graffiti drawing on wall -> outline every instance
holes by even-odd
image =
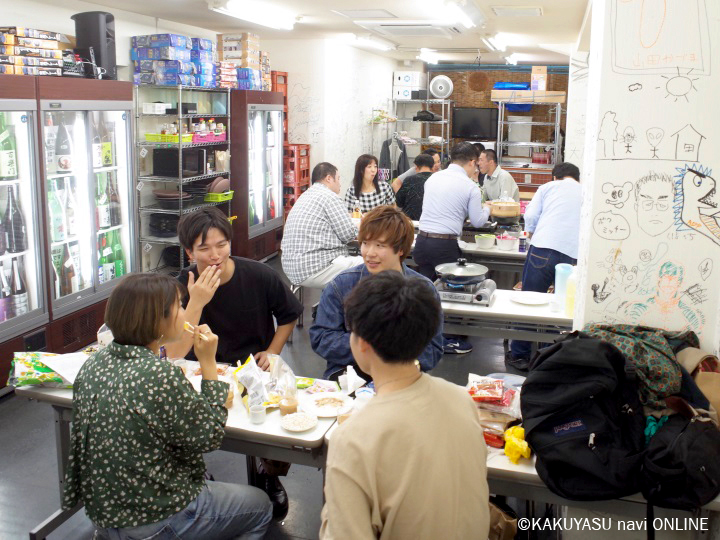
[[[701,142],[705,137],[696,130],[691,124],[688,124],[676,132],[671,136],[675,138],[675,159],[683,161],[699,161],[699,153]]]
[[[631,153],[632,145],[635,142],[636,138],[635,132],[632,126],[627,126],[623,132],[623,141],[625,144],[626,155],[627,154]]]
[[[593,220],[593,229],[598,236],[607,240],[626,240],[630,235],[630,225],[624,216],[615,213],[611,211],[597,213]]]
[[[572,56],[570,60],[570,69],[571,67],[570,77],[573,82],[582,80],[587,78],[589,74],[589,52],[576,51]]]
[[[610,183],[604,183],[602,186],[602,191],[607,197],[605,202],[619,209],[623,208],[624,204],[630,197],[632,190],[632,182],[625,182],[621,187]]]
[[[615,157],[614,143],[619,139],[618,129],[619,125],[615,119],[616,113],[608,110],[603,117],[600,127],[598,137],[599,142],[602,144],[602,153],[603,157]]]
[[[675,177],[675,217],[686,227],[694,230],[712,240],[716,244],[720,245],[720,226],[718,222],[720,210],[717,205],[720,200],[715,179],[711,175],[711,169],[700,166],[687,166],[677,169],[678,173]]]
[[[643,87],[641,83],[633,83],[628,86],[628,90],[631,92],[633,92],[641,90]]]
[[[658,148],[664,136],[664,129],[657,127],[651,127],[646,132],[646,136],[647,140],[651,147],[652,154],[651,158],[656,159],[658,158],[657,153]]]
[[[700,264],[698,268],[700,272],[701,278],[704,282],[711,275],[713,268],[713,260],[710,258],[705,258]]]
[[[681,73],[680,68],[677,68],[677,74],[671,77],[663,75],[661,77],[666,80],[664,87],[666,92],[665,98],[674,98],[675,103],[680,98],[684,98],[686,102],[689,102],[688,95],[693,90],[697,91],[693,83],[699,79],[697,77],[693,78],[689,76],[693,70],[691,69],[684,74]],[[662,89],[662,87],[656,87],[656,89]]]
[[[708,18],[705,0],[670,1],[666,0],[612,0],[612,67],[615,72],[630,74],[666,74],[672,76],[682,73],[686,77],[691,71],[695,75],[709,75],[711,67],[711,51],[709,37]],[[687,87],[686,82],[675,81],[667,90],[669,94],[678,97],[685,95],[677,92]],[[678,29],[682,29],[682,37],[678,38]]]
[[[674,180],[669,174],[650,172],[638,180],[635,185],[635,211],[639,228],[650,236],[658,236],[670,229],[674,222],[674,214],[671,208],[674,200]]]

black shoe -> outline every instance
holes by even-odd
[[[505,355],[505,364],[519,371],[528,371],[530,359],[527,357],[514,357],[511,351],[507,351]]]
[[[287,493],[277,476],[271,476],[264,473],[257,473],[257,486],[268,494],[273,506],[273,518],[277,520],[283,519],[287,516],[289,508],[289,502]]]

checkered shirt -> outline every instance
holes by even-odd
[[[361,193],[359,199],[355,194],[354,186],[350,186],[346,192],[345,199],[345,203],[349,212],[353,212],[356,206],[359,206],[362,213],[365,213],[380,205],[392,205],[396,202],[394,193],[390,185],[385,181],[379,180],[379,192],[375,191],[368,193]]]
[[[281,246],[283,270],[293,284],[297,285],[329,266],[332,261],[339,256],[348,255],[347,243],[356,238],[358,232],[339,196],[323,184],[315,183],[299,197],[289,213],[285,227]]]

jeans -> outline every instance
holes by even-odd
[[[437,266],[444,263],[453,263],[463,256],[456,239],[445,239],[431,238],[418,235],[412,255],[414,261],[418,266],[419,273],[434,282],[437,278],[435,268]]]
[[[272,518],[272,505],[266,493],[252,486],[207,481],[197,498],[184,509],[170,517],[155,523],[134,527],[106,529],[110,540],[174,540],[179,539],[196,540],[215,540],[230,539],[259,540],[264,537]]]
[[[576,260],[562,253],[552,249],[546,248],[538,248],[531,245],[524,265],[522,279],[522,290],[546,293],[549,287],[554,283],[555,277],[555,266],[561,263],[576,264]],[[531,353],[532,346],[531,342],[515,340],[512,340],[510,347],[511,352],[514,358],[529,358]]]

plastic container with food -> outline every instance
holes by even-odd
[[[476,234],[475,237],[475,242],[478,247],[484,249],[488,249],[493,247],[495,243],[495,236],[491,234]]]
[[[503,235],[501,236],[497,236],[496,238],[498,249],[506,251],[517,251],[519,239],[515,237],[508,235]]]

